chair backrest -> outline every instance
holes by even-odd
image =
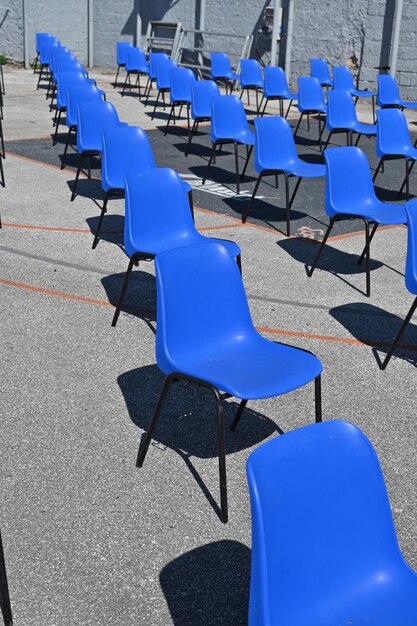
[[[186,102],[191,103],[192,93],[192,87],[196,82],[196,78],[193,71],[188,68],[182,68],[174,67],[170,73],[170,102]]]
[[[54,74],[56,70],[57,64],[60,60],[76,58],[67,47],[59,46],[51,46],[50,51],[49,70]]]
[[[213,52],[210,54],[211,62],[211,76],[213,79],[226,77],[233,73],[229,58],[226,53],[217,52]]]
[[[364,434],[352,424],[336,420],[306,426],[276,438],[258,447],[249,457],[247,467],[252,516],[252,555],[249,625],[278,624],[288,626],[331,623],[326,613],[339,603],[352,607],[355,616],[358,605],[358,589],[365,598],[368,585],[381,585],[380,594],[392,569],[403,569],[405,564],[398,545],[389,501],[380,465],[374,449]],[[353,619],[352,623],[367,622],[366,617]]]
[[[116,108],[110,102],[98,101],[81,102],[78,106],[77,141],[77,149],[79,153],[86,151],[102,152],[102,134],[105,129],[116,126],[120,123]]]
[[[339,89],[346,90],[352,92],[355,87],[352,75],[350,71],[347,67],[343,66],[333,66],[333,75],[334,89]]]
[[[350,128],[358,121],[355,106],[351,94],[347,91],[339,89],[328,91],[327,98],[327,107],[326,126],[328,130],[341,129],[346,129]]]
[[[403,112],[398,109],[390,108],[377,110],[377,123],[376,152],[377,156],[381,157],[385,155],[391,155],[400,154],[412,146],[407,121]]]
[[[94,85],[86,81],[81,81],[79,82],[68,84],[67,98],[66,124],[68,128],[77,126],[78,122],[78,105],[82,102],[97,102],[103,100],[102,92]]]
[[[407,233],[408,238],[406,259],[405,278],[405,283],[408,290],[417,296],[417,199],[413,199],[405,203],[405,210],[407,218]]]
[[[67,106],[68,86],[72,84],[84,82],[87,80],[84,71],[76,71],[72,70],[66,71],[66,70],[57,72],[56,76],[57,86],[57,108],[61,109]]]
[[[241,87],[250,86],[263,86],[263,80],[262,73],[260,65],[258,61],[254,59],[242,59],[240,63],[240,81]]]
[[[382,107],[387,106],[400,106],[401,101],[400,94],[396,78],[388,74],[379,74],[377,77],[378,92],[377,93],[377,102],[378,106]]]
[[[125,213],[124,244],[125,250],[130,257],[134,252],[141,251],[141,242],[146,241],[148,245],[154,245],[158,249],[158,242],[163,242],[165,248],[177,247],[191,243],[199,236],[193,223],[188,198],[182,180],[174,170],[161,168],[152,168],[138,174],[131,171],[127,174],[125,182]]]
[[[156,82],[157,89],[169,89],[170,87],[171,80],[170,76],[173,69],[177,68],[177,64],[170,59],[166,60],[162,58],[158,63],[157,67],[157,71]]]
[[[166,373],[177,369],[176,363],[186,364],[187,359],[206,358],[212,355],[216,359],[223,348],[256,333],[251,318],[241,276],[236,262],[228,250],[219,243],[201,241],[198,243],[159,254],[155,263],[157,287],[157,311],[156,356],[159,367]]]
[[[367,157],[363,151],[356,147],[339,147],[325,150],[326,177],[325,206],[326,213],[331,217],[338,213],[354,214],[357,206],[363,207],[374,201],[376,197],[369,164]]]
[[[132,44],[131,42],[116,42],[116,54],[117,64],[120,65],[125,65],[126,63],[127,55],[127,51],[134,46]]]
[[[255,118],[254,122],[255,126],[255,146],[254,165],[257,172],[268,170],[288,169],[289,165],[298,159],[295,143],[290,124],[284,118],[278,117],[260,118]]]
[[[211,80],[201,80],[194,82],[191,88],[192,93],[191,104],[191,114],[193,119],[200,118],[206,118],[211,119],[211,100],[213,97],[220,96],[220,90],[217,84]]]
[[[125,178],[129,172],[138,173],[155,167],[155,162],[150,143],[147,135],[141,128],[134,126],[121,126],[107,128],[103,130],[102,137],[102,186],[105,191],[112,189],[123,189],[125,184]]]
[[[321,85],[332,84],[332,80],[330,74],[327,62],[322,58],[310,58],[310,64],[311,76],[317,78]]]
[[[149,55],[149,74],[150,78],[155,79],[157,78],[157,70],[159,63],[170,60],[168,55],[163,52],[151,52]]]
[[[248,125],[244,107],[242,102],[237,96],[231,95],[217,96],[212,98],[211,131],[211,137],[213,142],[219,139],[237,139],[240,134],[247,131]]]
[[[64,57],[57,60],[56,65],[55,75],[56,75],[62,72],[66,72],[70,71],[77,72],[82,72],[87,79],[87,71],[77,59],[72,57]]]
[[[126,61],[125,66],[127,71],[131,71],[133,70],[141,72],[148,72],[148,65],[144,51],[140,48],[134,46],[130,46],[127,50],[126,55]]]
[[[58,39],[54,37],[48,37],[41,40],[40,45],[40,63],[43,65],[49,65],[50,59],[51,48],[56,48],[60,47],[60,43]]]
[[[321,85],[317,78],[313,77],[301,77],[297,79],[299,92],[298,97],[298,108],[300,112],[307,111],[323,110],[326,106]]]
[[[264,92],[265,97],[286,97],[289,91],[289,88],[286,76],[284,70],[280,67],[269,66],[264,68],[264,77],[265,81]]]
[[[43,32],[38,32],[40,33],[36,33],[35,38],[36,36],[36,52],[39,53],[40,53],[40,48],[42,40],[53,36],[49,33]]]

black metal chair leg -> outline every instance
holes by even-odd
[[[379,225],[378,223],[375,223],[371,232],[369,239],[369,242],[370,244],[374,236]],[[357,263],[359,265],[361,264],[366,253],[366,247],[364,247],[364,248],[359,259]]]
[[[285,186],[286,208],[286,235],[290,237],[290,206],[289,185],[289,179],[287,174],[284,174],[285,182]]]
[[[315,259],[309,271],[307,268],[307,277],[311,277],[317,265],[320,256],[329,236],[332,229],[336,220],[335,217],[332,217],[329,224],[328,228],[323,239],[321,243]]]
[[[289,203],[289,208],[293,207],[292,206],[296,195],[302,180],[302,177],[299,177],[296,184],[292,194],[291,199]]]
[[[71,128],[68,129],[66,144],[64,150],[61,166],[60,170],[64,169],[65,164],[66,160],[66,157],[70,141],[71,133]]]
[[[333,130],[331,130],[328,136],[324,147],[323,152],[327,149],[330,139],[333,133]]]
[[[354,147],[358,146],[360,140],[362,136],[361,132],[360,134],[359,132],[356,140],[356,141],[354,145],[356,146]]]
[[[163,385],[159,399],[152,418],[147,432],[145,438],[143,445],[139,447],[136,463],[136,467],[142,467],[147,452],[155,431],[161,411],[169,390],[171,384],[176,377],[171,374],[166,377]]]
[[[226,472],[225,442],[224,431],[224,421],[223,400],[218,390],[213,387],[212,390],[216,399],[216,429],[218,450],[219,472],[220,489],[221,511],[220,518],[223,523],[228,523],[228,517],[227,491]]]
[[[56,126],[54,135],[53,140],[53,145],[55,145],[57,141],[58,130],[59,128],[61,117],[62,110],[60,109],[59,108],[58,115],[58,116],[56,120]]]
[[[158,105],[159,99],[161,93],[160,90],[158,90],[157,99],[155,103],[155,105],[152,113],[151,120],[153,120],[155,115],[156,109]]]
[[[13,622],[11,606],[10,601],[9,592],[6,569],[1,534],[0,535],[0,591],[1,609],[5,626],[12,626]]]
[[[290,101],[287,111],[285,115],[285,119],[287,119],[290,109],[292,105],[293,100],[290,100]]]
[[[81,165],[83,157],[83,153],[82,152],[79,156],[79,161],[75,179],[74,184],[73,190],[71,196],[71,202],[75,200],[76,194],[76,190],[81,169]]]
[[[373,177],[373,181],[374,183],[381,167],[383,168],[383,158],[381,158],[378,164],[374,174]]]
[[[381,369],[385,370],[399,342],[415,311],[417,307],[417,299],[416,297],[406,317],[403,322],[399,331],[384,360],[381,365]]]
[[[126,86],[127,86],[129,75],[129,71],[127,74],[126,72],[125,82],[124,82],[121,96],[123,97],[125,93]]]
[[[253,150],[253,146],[252,144],[249,148],[242,173],[241,176],[241,180],[243,180],[248,164]]]
[[[0,131],[1,149],[1,156],[4,158],[6,158],[5,146],[4,139],[3,129],[1,119],[0,121]]]
[[[195,223],[194,207],[193,194],[192,190],[191,189],[188,193],[188,197],[191,215],[192,217],[193,223]]]
[[[116,75],[114,80],[114,84],[113,87],[116,88],[117,84],[118,77],[120,69],[120,65],[119,64],[117,70]]]
[[[185,153],[185,155],[187,158],[189,154],[189,150],[192,142],[193,137],[197,131],[199,123],[197,120],[194,120],[194,121],[189,137]]]
[[[169,125],[173,114],[175,105],[173,104],[172,103],[169,115],[167,122],[167,124],[165,129],[164,136],[166,136]]]
[[[261,112],[260,116],[263,117],[265,113],[268,102],[269,99],[267,98],[266,97],[265,101],[262,112]]]
[[[242,400],[240,403],[237,411],[230,427],[230,430],[234,432],[236,429],[247,403],[247,400]]]
[[[402,195],[401,194],[407,181],[407,177],[405,177],[402,184],[400,189],[398,193],[398,195]],[[414,160],[413,160],[408,170],[408,178],[414,166],[416,161]]]
[[[2,160],[0,157],[0,183],[3,188],[5,187],[5,181],[4,172]]]
[[[370,243],[369,224],[368,220],[364,219],[365,227],[365,248],[366,270],[366,297],[370,297],[371,293],[370,278]]]
[[[217,147],[216,143],[213,143],[212,151],[205,174],[202,181],[202,185],[204,185],[206,181],[215,153]]]
[[[109,191],[106,191],[104,195],[103,202],[103,204],[101,212],[97,226],[95,235],[94,240],[92,245],[92,249],[95,249],[98,243],[100,237],[99,236],[104,216],[106,212],[108,199],[109,195]]]
[[[236,175],[236,184],[237,194],[241,193],[240,192],[239,179],[239,165],[238,160],[239,156],[238,155],[238,145],[235,141],[234,144],[235,161]]]
[[[300,116],[294,132],[294,137],[296,136],[300,125],[304,114],[304,112],[302,112]]]
[[[373,95],[372,98],[372,102],[373,120],[373,124],[376,124],[375,104],[375,95]]]
[[[246,210],[245,211],[242,215],[242,223],[245,223],[252,206],[255,197],[260,183],[262,178],[262,173],[261,173],[258,178],[256,183],[251,197]]]
[[[138,260],[133,255],[129,261],[128,267],[126,273],[123,284],[120,294],[119,299],[113,318],[111,325],[113,327],[115,327],[117,323],[124,300],[126,291],[128,284],[131,272],[133,268],[133,265],[138,264]]]
[[[321,382],[321,375],[315,378],[315,419],[316,423],[322,422],[322,405]]]

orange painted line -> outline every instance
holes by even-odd
[[[389,347],[393,344],[386,342],[374,342],[372,341],[364,342],[357,339],[323,335],[278,329],[260,327],[256,327],[257,331],[263,333],[294,337],[331,342],[341,343],[345,344],[369,347]],[[409,345],[399,345],[398,348],[417,351],[417,346]]]
[[[109,308],[113,308],[113,305],[107,301],[103,301],[85,297],[66,293],[35,286],[0,278],[0,283],[5,285],[10,286],[28,291],[70,300],[80,302],[102,306]]]
[[[11,223],[4,223],[3,221],[3,226],[13,228],[35,230],[43,231],[62,232],[68,232],[88,234],[95,234],[89,229],[66,228],[64,227],[55,227],[41,226],[21,224]],[[124,231],[101,231],[105,234],[122,234]]]
[[[196,229],[200,232],[203,231],[208,231],[226,229],[239,228],[243,226],[240,224],[228,224],[226,225],[222,225],[210,227],[205,227]]]
[[[328,241],[336,241],[358,236],[364,236],[364,231],[356,231],[358,232],[349,233],[328,238]],[[399,227],[404,228],[404,225],[388,225],[384,226],[379,226],[377,232],[384,230],[397,228]],[[322,241],[320,240],[314,240],[320,243]]]
[[[51,135],[47,135],[45,136],[40,136],[25,138],[7,138],[5,137],[4,139],[6,143],[9,142],[24,141],[28,141],[44,139],[51,139]]]
[[[61,169],[60,167],[34,159],[14,153],[6,151],[6,155],[13,157],[43,166],[54,170],[64,174],[68,175],[68,172],[73,172],[73,170]],[[80,177],[88,179],[88,177],[81,170]],[[90,180],[101,180],[92,176]]]

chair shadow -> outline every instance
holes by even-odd
[[[386,202],[397,204],[401,205],[400,204],[405,202],[407,198],[406,197],[406,192],[398,193],[398,189],[387,188],[375,185],[375,192],[379,200]],[[410,192],[410,200],[413,196]],[[398,185],[399,188],[399,182]]]
[[[192,457],[205,458],[214,458],[218,456],[215,423],[215,401],[212,393],[206,388],[179,381],[171,386],[168,396],[164,404],[150,450],[152,453],[152,446],[169,448],[178,454],[185,464],[215,513],[220,516],[220,509],[215,496],[212,494],[192,462]],[[143,441],[156,405],[165,377],[156,364],[128,371],[118,377],[118,383],[123,394],[130,417],[133,423],[145,432],[141,435],[139,446],[143,445]],[[226,454],[231,454],[252,447],[265,439],[275,432],[279,434],[283,432],[272,420],[250,408],[246,408],[236,431],[231,433],[230,426],[239,406],[237,401],[224,402],[225,434],[225,446]]]
[[[193,156],[205,158],[208,163],[212,150],[211,145],[206,145],[198,142],[198,136],[200,133],[194,137],[189,149],[189,156],[193,157]],[[177,143],[173,144],[173,148],[174,147],[185,156],[188,144],[188,137],[184,137],[184,143]],[[200,136],[204,137],[203,132]]]
[[[155,279],[153,275],[145,271],[134,268],[131,274],[123,306],[121,312],[142,319],[148,324],[156,321],[156,288]],[[125,273],[117,273],[102,278],[101,281],[106,293],[108,300],[113,306],[117,306],[123,282],[125,277]],[[118,323],[123,324],[123,315]],[[143,267],[144,261],[141,261],[139,266]],[[128,264],[128,259],[126,256],[126,269]],[[151,327],[154,333],[156,331]]]
[[[111,209],[111,201],[108,202],[107,208],[107,212],[104,217],[100,233],[100,241],[105,241],[122,247],[123,243],[124,223],[124,217],[121,215],[109,213],[109,207]],[[92,235],[95,235],[100,216],[98,213],[97,216],[90,217],[85,220],[91,231]]]
[[[92,179],[82,177],[78,181],[76,191],[76,196],[74,200],[76,201],[77,197],[78,196],[86,198],[91,199],[101,212],[103,194],[101,186],[101,181],[95,178],[90,178]],[[67,180],[67,184],[71,194],[75,185],[75,179]]]
[[[251,210],[247,219],[263,220],[269,227],[276,229],[277,231],[285,234],[286,228],[286,210],[284,205],[285,199],[284,185],[281,184],[277,190],[274,185],[268,192],[268,195],[276,194],[278,199],[282,204],[282,206],[278,206],[260,198],[255,198],[252,204]],[[245,196],[230,198],[224,198],[223,201],[237,214],[241,216],[244,214],[250,201],[250,197]],[[291,223],[295,220],[307,217],[305,213],[291,209],[290,214]],[[258,192],[262,196],[262,186]],[[274,179],[271,176],[271,181]],[[280,228],[276,225],[279,224]]]
[[[352,336],[371,347],[376,361],[380,368],[383,360],[379,354],[386,354],[393,342],[403,322],[403,318],[388,312],[376,306],[366,303],[351,303],[333,308],[329,311],[330,315],[349,331]],[[417,367],[417,325],[410,323],[404,332],[399,345],[394,352],[393,356],[401,359]]]
[[[230,540],[223,540],[204,545],[183,554],[166,565],[160,573],[160,584],[175,626],[209,626],[220,625],[246,626],[248,621],[251,551],[244,544]]]

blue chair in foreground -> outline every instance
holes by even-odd
[[[321,124],[322,116],[326,116],[327,112],[327,106],[324,99],[322,88],[318,80],[313,77],[301,77],[297,79],[298,81],[298,108],[300,115],[294,134],[296,136],[302,120],[303,116],[307,115],[307,130],[310,131],[310,115],[317,115],[319,135],[319,146],[321,151],[321,142],[322,128]]]
[[[235,83],[239,80],[239,75],[233,71],[227,54],[219,52],[213,52],[210,54],[211,64],[211,78],[216,82],[221,81],[225,83],[226,95],[228,90],[228,86],[230,83],[230,93],[232,93],[234,88]]]
[[[129,172],[137,174],[150,169],[157,168],[148,136],[141,128],[122,124],[116,127],[112,126],[104,130],[102,134],[102,186],[104,193],[103,204],[92,247],[94,250],[99,240],[100,232],[104,216],[107,210],[107,205],[110,194],[124,191],[126,177]],[[192,189],[189,184],[183,181],[183,187],[188,195],[191,212],[193,217],[193,208]]]
[[[380,108],[399,108],[402,110],[406,109],[417,110],[417,102],[409,102],[401,99],[396,78],[388,74],[381,74],[377,76],[378,91],[377,94],[377,103]]]
[[[197,131],[198,127],[201,122],[211,121],[211,100],[213,97],[220,96],[220,91],[218,86],[214,81],[208,80],[201,80],[194,83],[191,88],[191,116],[193,120],[193,125],[188,140],[185,156],[188,156],[190,147],[193,137]]]
[[[333,67],[333,85],[334,89],[340,89],[348,91],[355,99],[355,105],[359,98],[371,98],[372,101],[373,120],[375,124],[375,95],[373,91],[369,90],[359,90],[355,88],[352,74],[348,68],[344,66]]]
[[[79,154],[79,158],[78,165],[71,197],[71,201],[75,200],[77,187],[83,161],[86,157],[88,161],[88,177],[91,178],[90,169],[90,156],[101,156],[102,148],[102,133],[107,128],[113,128],[121,125],[116,109],[111,103],[102,101],[96,102],[84,102],[78,105],[77,142],[77,150]]]
[[[263,91],[264,87],[264,82],[260,65],[258,61],[254,59],[243,59],[240,63],[240,78],[239,76],[241,90],[240,99],[242,99],[245,89],[247,93],[248,104],[250,104],[250,91],[255,91],[256,97],[256,111],[259,111],[259,90]]]
[[[384,203],[377,198],[371,176],[368,158],[358,147],[341,147],[326,150],[324,154],[326,163],[326,179],[325,210],[330,219],[330,223],[318,250],[316,257],[307,275],[311,278],[325,244],[336,221],[346,219],[359,219],[363,221],[365,229],[365,247],[359,259],[359,265],[366,258],[366,296],[370,297],[370,244],[379,225],[399,225],[407,222],[403,205]],[[372,224],[372,232],[369,231]]]
[[[167,60],[162,59],[158,62],[157,69],[157,76],[156,80],[157,96],[151,118],[153,120],[155,115],[156,109],[158,105],[160,96],[162,95],[162,99],[164,110],[166,106],[165,95],[170,92],[171,82],[171,73],[173,69],[177,68],[177,64],[173,61],[169,59]]]
[[[78,116],[78,105],[82,102],[101,102],[106,95],[93,84],[91,84],[86,81],[77,81],[68,85],[67,94],[67,104],[65,122],[68,129],[67,138],[61,164],[61,169],[64,169],[66,162],[68,147],[69,149],[72,134],[77,132]]]
[[[117,70],[116,75],[114,81],[114,89],[117,85],[117,82],[120,70],[120,68],[125,67],[127,59],[127,53],[133,46],[131,42],[116,42],[115,47],[116,45],[116,54]]]
[[[202,183],[204,185],[206,181],[211,165],[214,159],[217,148],[225,144],[233,144],[235,154],[236,182],[237,192],[239,195],[240,189],[239,180],[238,145],[246,145],[248,150],[246,163],[242,175],[243,178],[255,141],[255,135],[249,128],[243,105],[237,96],[231,95],[226,96],[219,96],[212,98],[211,134],[212,150],[207,168]]]
[[[138,88],[138,95],[141,96],[140,76],[149,76],[149,64],[142,49],[132,46],[126,50],[126,61],[125,66],[126,76],[122,92],[122,97],[124,95],[127,84],[131,87],[131,75],[136,76],[136,85]]]
[[[403,323],[390,348],[384,360],[381,364],[381,369],[385,370],[395,350],[417,307],[417,200],[412,200],[405,203],[405,211],[408,225],[407,234],[408,238],[405,273],[405,284],[408,291],[416,296]]]
[[[158,365],[166,376],[159,400],[144,440],[138,451],[137,466],[141,467],[157,426],[159,416],[171,385],[176,380],[185,380],[209,389],[213,393],[216,404],[216,424],[219,465],[221,512],[220,519],[225,524],[228,520],[223,404],[224,398],[235,397],[241,400],[230,430],[235,431],[248,401],[283,395],[314,381],[315,385],[315,414],[317,422],[321,421],[321,378],[322,364],[311,352],[270,341],[261,336],[254,327],[239,270],[232,256],[222,244],[209,242],[205,244],[187,245],[156,256],[157,304],[156,354]]]
[[[322,87],[330,88],[333,87],[333,80],[332,80],[327,62],[321,58],[314,58],[310,60],[310,70],[311,76],[317,78],[317,79]]]
[[[195,227],[190,210],[189,202],[184,184],[178,174],[170,169],[155,168],[139,173],[128,173],[125,182],[125,212],[124,245],[125,252],[130,259],[117,306],[113,317],[112,326],[116,326],[133,266],[138,266],[140,260],[151,260],[159,253],[173,248],[211,241],[199,233]],[[222,240],[216,240],[222,242],[231,256],[236,258],[237,266],[241,269],[240,248],[235,242]]]
[[[291,106],[294,101],[297,102],[298,98],[298,94],[290,91],[288,85],[287,79],[284,70],[280,67],[264,67],[264,90],[260,106],[261,116],[264,116],[266,108],[269,101],[277,100],[279,101],[280,113],[281,117],[284,117],[284,100],[291,100],[284,118],[287,118]],[[262,107],[263,99],[266,99],[263,108]]]
[[[335,133],[346,133],[347,145],[353,145],[353,133],[357,134],[357,138],[355,144],[357,146],[362,135],[369,137],[376,136],[377,129],[375,125],[363,123],[358,120],[354,103],[349,92],[337,89],[329,91],[327,95],[327,105],[326,128],[329,133],[324,149],[328,146],[331,136]]]
[[[313,164],[303,161],[298,157],[294,140],[289,123],[283,117],[272,117],[254,119],[256,137],[254,162],[255,168],[259,175],[246,211],[242,216],[242,222],[245,223],[249,214],[260,183],[263,177],[274,175],[283,175],[285,179],[286,203],[286,235],[290,236],[290,210],[302,179],[321,177],[325,175],[325,166],[321,164]],[[292,176],[298,178],[291,199],[289,191],[289,180]]]
[[[10,601],[8,583],[4,555],[1,533],[0,534],[0,605],[3,617],[4,625],[7,626],[12,626],[13,622],[11,606]]]
[[[409,199],[409,177],[412,170],[417,159],[417,150],[412,144],[408,127],[407,121],[403,112],[398,109],[382,109],[377,112],[377,130],[376,153],[380,160],[374,174],[373,180],[375,181],[380,169],[383,168],[384,161],[391,160],[404,159],[405,167],[405,177],[398,193],[400,196],[405,186],[406,190],[406,198]]]
[[[247,467],[252,516],[252,559],[248,626],[327,626],[365,624],[376,626],[415,626],[417,611],[417,576],[401,555],[383,475],[375,450],[364,434],[352,424],[341,421],[330,421],[303,427],[278,437],[258,447],[249,457]]]
[[[192,88],[196,81],[194,73],[191,69],[174,67],[170,72],[170,101],[171,107],[164,134],[166,135],[171,119],[173,118],[175,123],[175,107],[181,106],[180,107],[179,117],[181,114],[182,108],[185,107],[187,116],[188,131],[190,134],[190,108],[192,97]]]

